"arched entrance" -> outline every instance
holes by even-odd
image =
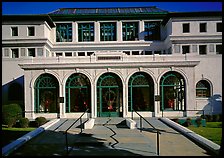
[[[97,83],[97,116],[100,117],[117,117],[122,116],[122,93],[122,82],[121,80],[116,74],[112,73],[106,73],[102,75],[101,75]]]
[[[128,84],[128,111],[132,111],[132,109],[133,109],[137,111],[154,111],[154,84],[152,78],[147,74],[143,72],[137,72],[130,77]]]
[[[73,74],[67,79],[65,88],[66,106],[66,111],[67,113],[72,112],[84,112],[88,107],[89,111],[88,112],[92,111],[91,110],[91,91],[90,82],[88,78],[84,75],[80,73],[76,73],[78,74]]]
[[[35,82],[34,90],[35,92],[35,112],[38,113],[42,112],[47,113],[58,113],[59,115],[59,106],[58,102],[59,90],[59,85],[57,80],[53,75],[49,74],[46,73],[39,76]]]
[[[168,72],[163,75],[160,81],[160,91],[161,101],[160,106],[162,111],[182,111],[186,109],[185,104],[185,81],[183,77],[183,76],[176,72],[172,71],[170,72]]]

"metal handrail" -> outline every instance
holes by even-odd
[[[83,113],[78,119],[77,119],[68,127],[64,133],[66,138],[66,142],[67,156],[69,152],[68,149],[68,138],[67,134],[69,129],[77,122],[78,122],[79,118],[80,120],[80,125],[83,123],[82,122],[82,116],[87,112],[88,112],[89,109],[88,109],[84,112]],[[81,131],[80,133],[82,133],[83,129],[82,131],[82,127],[81,125],[80,127]]]
[[[159,155],[160,148],[158,147],[160,146],[159,141],[159,134],[162,134],[158,131],[160,130],[156,128],[142,116],[136,111],[137,110],[132,109],[132,121],[133,119],[133,111],[137,113],[135,114],[138,114],[140,118],[140,132],[142,132],[142,119],[151,126],[152,126],[155,131],[156,129],[157,137],[157,155]]]

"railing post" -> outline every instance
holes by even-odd
[[[159,131],[157,129],[157,154],[159,157]]]
[[[142,132],[142,118],[140,116],[140,132]]]
[[[80,124],[81,132],[82,134],[82,116],[80,119]]]
[[[133,108],[132,110],[132,121],[133,119]]]
[[[68,141],[67,134],[67,130],[66,133],[66,144],[67,154],[68,156]]]

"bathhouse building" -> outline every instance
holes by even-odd
[[[78,118],[88,107],[89,111],[84,116],[93,118],[100,117],[131,117],[133,109],[145,117],[177,117],[201,115],[202,113],[209,114],[222,113],[222,12],[171,12],[150,6],[148,7],[101,8],[61,8],[46,14],[28,15],[2,15],[2,100],[3,104],[17,103],[21,105],[27,118],[32,119],[41,116],[48,118]]]

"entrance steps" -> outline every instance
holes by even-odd
[[[95,120],[95,125],[115,125],[119,124],[123,121],[125,121],[125,118],[119,117],[97,117]]]

